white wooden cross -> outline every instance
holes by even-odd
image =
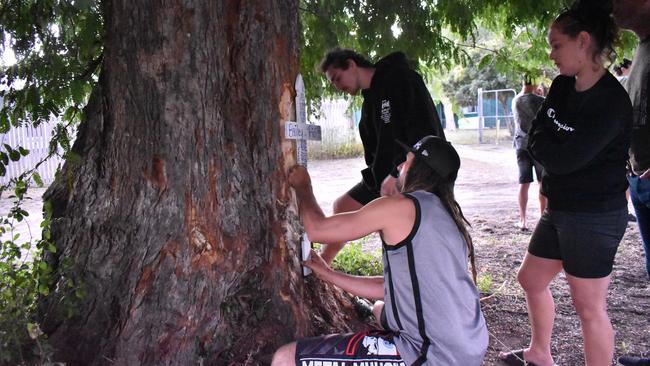
[[[297,156],[298,164],[307,167],[307,140],[321,140],[321,127],[313,124],[307,124],[306,101],[303,81],[301,75],[298,75],[295,84],[296,96],[295,101],[297,122],[291,121],[285,121],[285,138],[297,140]]]
[[[306,97],[305,99],[304,83],[301,75],[299,74],[296,79],[295,85],[296,95],[295,101],[297,122],[289,121],[285,121],[285,138],[290,139],[295,139],[297,147],[297,158],[298,164],[307,167],[307,140],[321,140],[321,127],[313,124],[307,124]],[[301,256],[303,261],[309,259],[311,248],[311,244],[305,232],[302,239],[302,252]],[[310,275],[311,271],[308,267],[303,267],[303,276]]]

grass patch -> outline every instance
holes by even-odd
[[[340,142],[329,142],[325,141],[319,142],[308,141],[308,159],[313,160],[336,159],[351,158],[363,156],[363,147],[361,143],[356,141]]]
[[[481,293],[487,293],[485,294],[491,293],[491,291],[493,283],[493,279],[491,274],[489,273],[482,273],[477,276],[477,287]]]
[[[365,237],[355,241],[348,242],[337,255],[332,263],[332,268],[337,271],[343,272],[351,275],[364,276],[377,276],[383,274],[383,265],[381,256],[379,252],[369,253],[363,251],[363,244],[368,241],[371,237]],[[314,244],[314,250],[320,250],[320,244]]]
[[[355,139],[350,139],[338,143],[336,139],[323,136],[323,141],[308,141],[308,159],[313,160],[336,159],[362,157],[364,153],[363,145]],[[445,130],[446,139],[455,144],[468,145],[479,143],[479,130],[473,130],[465,129],[457,130]],[[497,140],[497,133],[496,129],[483,129],[483,144],[496,144]],[[505,127],[499,130],[498,141],[500,145],[511,146],[513,138]]]

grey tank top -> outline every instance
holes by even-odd
[[[481,365],[488,345],[488,334],[484,318],[481,311],[478,292],[468,272],[468,251],[465,241],[452,218],[436,195],[423,191],[417,191],[405,196],[413,200],[416,208],[416,217],[412,230],[406,239],[396,245],[383,244],[385,307],[385,314],[390,329],[396,332],[395,343],[405,363],[411,365],[461,365],[466,366]]]

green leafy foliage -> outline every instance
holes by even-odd
[[[377,253],[368,253],[363,251],[363,243],[366,239],[359,240],[347,243],[343,249],[336,256],[332,264],[332,268],[338,271],[344,272],[351,275],[368,276],[377,276],[383,274],[383,266],[380,255]]]
[[[300,0],[302,32],[301,71],[307,87],[307,99],[313,100],[322,95],[332,95],[335,91],[329,87],[317,70],[318,64],[326,51],[337,46],[355,49],[375,60],[380,57],[397,50],[403,51],[413,60],[422,60],[426,63],[441,66],[449,66],[461,60],[463,55],[459,48],[454,45],[453,41],[443,36],[443,30],[447,25],[452,25],[465,36],[471,33],[472,27],[467,16],[459,18],[458,13],[463,11],[463,7],[445,6],[429,1],[380,1],[336,0],[332,1]]]
[[[50,154],[46,159],[59,152],[59,146],[66,154],[69,150],[70,137],[60,131],[80,123],[82,116],[80,112],[85,105],[92,89],[97,81],[102,59],[103,45],[103,22],[98,1],[91,0],[79,1],[49,0],[1,0],[0,5],[0,57],[10,48],[15,54],[17,61],[14,65],[0,65],[0,133],[6,133],[13,127],[26,125],[37,126],[52,119],[60,119],[58,129],[50,145]],[[20,147],[14,147],[4,144],[4,151],[0,152],[0,176],[6,175],[8,160],[17,161],[29,152]]]
[[[476,0],[402,1],[358,0],[301,0],[302,45],[301,60],[301,72],[305,80],[308,100],[314,101],[323,96],[330,96],[336,93],[315,68],[327,50],[337,46],[354,49],[375,61],[380,57],[394,51],[403,51],[415,63],[431,84],[437,88],[440,80],[446,80],[445,92],[458,106],[476,104],[476,90],[481,82],[484,88],[519,87],[522,74],[529,74],[548,86],[556,71],[548,58],[549,49],[546,38],[549,24],[571,0]],[[629,58],[638,40],[626,31],[617,49],[618,54]]]
[[[50,116],[59,117],[68,107],[82,108],[97,77],[102,55],[102,41],[103,23],[98,4],[93,1],[78,2],[49,0],[51,1],[3,1],[0,7],[0,30],[4,43],[9,45],[14,52],[18,61],[15,65],[2,67],[0,88],[3,92],[4,105],[0,113],[0,119],[4,128],[8,121],[13,127],[27,123],[37,125],[48,120]]]
[[[16,183],[14,205],[5,217],[0,217],[0,234],[9,239],[3,239],[0,243],[0,363],[11,364],[23,363],[27,360],[36,358],[44,361],[49,358],[47,345],[43,342],[43,335],[34,319],[37,297],[48,294],[52,271],[49,265],[41,259],[43,251],[51,251],[54,247],[50,241],[44,238],[34,243],[30,242],[18,242],[20,235],[14,233],[14,222],[20,222],[28,214],[21,206],[24,200],[27,184],[23,181]],[[42,226],[48,228],[51,215],[46,212]]]
[[[468,66],[457,65],[448,75],[448,79],[443,82],[443,87],[445,94],[449,96],[455,104],[462,107],[469,106],[475,106],[477,103],[478,88],[482,88],[486,90],[491,89],[504,89],[519,85],[521,80],[520,76],[513,72],[501,73],[497,71],[494,61],[494,55],[489,53],[473,52],[471,58],[471,62]]]
[[[84,287],[72,279],[72,264],[69,259],[63,260],[55,271],[45,259],[49,254],[56,253],[57,249],[52,241],[50,228],[52,213],[51,203],[46,202],[43,208],[43,220],[40,225],[41,239],[22,238],[14,226],[30,214],[22,208],[29,186],[26,180],[16,180],[13,195],[7,198],[13,199],[13,205],[6,216],[0,216],[0,300],[0,364],[49,364],[54,350],[48,345],[46,337],[40,329],[35,317],[37,302],[40,298],[48,296],[56,277],[59,290],[66,294],[63,298],[69,316],[74,314],[76,301],[84,296]]]

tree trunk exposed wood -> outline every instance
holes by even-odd
[[[298,336],[341,328],[352,320],[350,303],[314,279],[303,281],[299,260],[300,227],[293,195],[286,182],[285,171],[295,163],[295,144],[283,139],[282,122],[293,118],[293,83],[298,72],[298,48],[299,32],[297,0],[217,1],[169,1],[137,2],[118,0],[105,2],[106,37],[103,69],[98,88],[93,92],[74,149],[81,159],[67,163],[60,177],[45,195],[54,204],[52,231],[57,250],[50,260],[59,269],[67,259],[73,262],[68,276],[80,283],[85,296],[74,303],[74,316],[67,316],[69,294],[61,277],[41,307],[43,327],[56,351],[55,360],[74,365],[172,365],[268,364],[274,348]]]

